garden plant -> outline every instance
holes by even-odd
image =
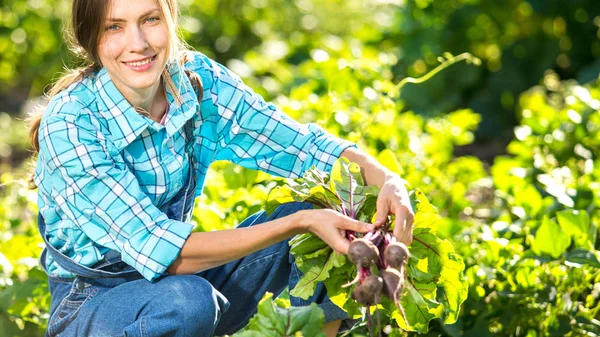
[[[287,296],[308,297],[322,281],[333,302],[352,314],[355,324],[340,336],[513,336],[600,336],[600,210],[600,2],[592,0],[570,1],[509,0],[505,1],[452,0],[362,1],[184,0],[183,36],[192,46],[227,65],[259,93],[297,121],[318,123],[331,133],[353,141],[406,180],[415,212],[413,242],[404,248],[388,235],[395,219],[365,236],[347,232],[348,239],[371,250],[347,257],[334,252],[316,237],[306,234],[290,239],[291,252],[304,276],[296,287],[276,298],[266,293],[251,321],[237,336],[322,336],[323,315],[317,307],[291,308]],[[31,165],[24,118],[53,76],[74,59],[61,43],[62,19],[66,12],[61,1],[52,0],[8,0],[0,4],[0,268],[0,336],[44,336],[50,301],[46,277],[38,262],[43,245],[37,229],[37,191],[29,189],[25,181]],[[224,162],[213,163],[202,195],[196,201],[193,218],[196,231],[209,231],[233,227],[262,208],[269,212],[284,201],[307,201],[369,222],[375,213],[376,188],[365,185],[356,166],[341,159],[330,173],[311,170],[296,179],[273,179],[266,174]],[[393,259],[387,246],[400,249]]]

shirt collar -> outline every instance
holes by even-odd
[[[100,112],[107,121],[109,134],[105,135],[120,151],[136,139],[147,128],[158,130],[164,127],[166,132],[165,142],[183,126],[195,114],[199,107],[197,96],[191,84],[182,67],[176,62],[169,62],[163,75],[163,83],[166,89],[169,106],[167,120],[164,126],[136,112],[131,105],[117,88],[104,67],[98,71],[95,84],[99,100],[103,105]],[[167,73],[172,81],[165,80]],[[168,82],[172,82],[172,87]]]

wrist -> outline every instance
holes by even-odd
[[[384,169],[380,172],[379,178],[380,180],[375,183],[375,185],[381,189],[388,181],[396,179],[400,179],[399,175],[390,170],[386,168],[382,168]]]
[[[296,212],[291,215],[292,230],[294,234],[294,235],[301,234],[309,232],[309,227],[310,221],[308,221],[308,218],[309,214],[305,211],[307,210],[301,210]]]

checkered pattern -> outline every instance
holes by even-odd
[[[167,69],[182,99],[182,105],[177,104],[174,93],[167,91],[169,110],[164,126],[136,112],[115,86],[105,68],[74,84],[53,98],[48,106],[39,129],[40,151],[37,163],[35,181],[39,187],[38,206],[46,222],[49,242],[76,262],[93,267],[109,249],[120,251],[123,261],[134,267],[149,281],[164,274],[167,268],[176,258],[193,228],[188,222],[168,218],[161,210],[180,189],[186,180],[191,158],[197,178],[196,196],[201,195],[208,167],[214,160],[228,160],[248,168],[262,170],[277,176],[298,177],[312,165],[328,171],[344,149],[356,145],[332,136],[314,124],[300,124],[289,118],[242,83],[240,79],[223,66],[196,52],[192,52],[185,67],[200,75],[203,85],[203,99],[200,103],[188,78],[176,63],[169,64]],[[56,264],[48,253],[47,267],[51,274],[66,277],[74,276]],[[193,127],[191,144],[187,142],[183,126],[191,118]]]

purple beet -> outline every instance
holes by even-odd
[[[409,324],[405,311],[403,307],[400,302],[400,298],[402,294],[404,287],[404,277],[403,272],[397,270],[393,268],[388,268],[380,274],[383,280],[384,285],[382,291],[383,295],[394,301],[395,305],[399,310],[406,324]]]
[[[357,285],[354,289],[352,293],[352,298],[361,304],[367,306],[375,305],[379,303],[381,297],[381,293],[383,288],[383,280],[381,277],[374,275],[370,275],[363,280],[362,284]]]
[[[379,251],[376,246],[369,241],[361,238],[352,241],[349,248],[348,254],[348,258],[354,265],[365,267],[369,267],[379,259]]]
[[[407,260],[409,255],[409,251],[405,244],[398,242],[394,242],[389,244],[386,248],[384,252],[384,258],[386,263],[391,267],[396,269],[401,270],[405,264]]]
[[[387,268],[386,270],[380,273],[380,275],[383,280],[383,286],[382,293],[387,297],[395,302],[398,302],[400,294],[404,284],[403,276],[399,271],[393,268]]]

